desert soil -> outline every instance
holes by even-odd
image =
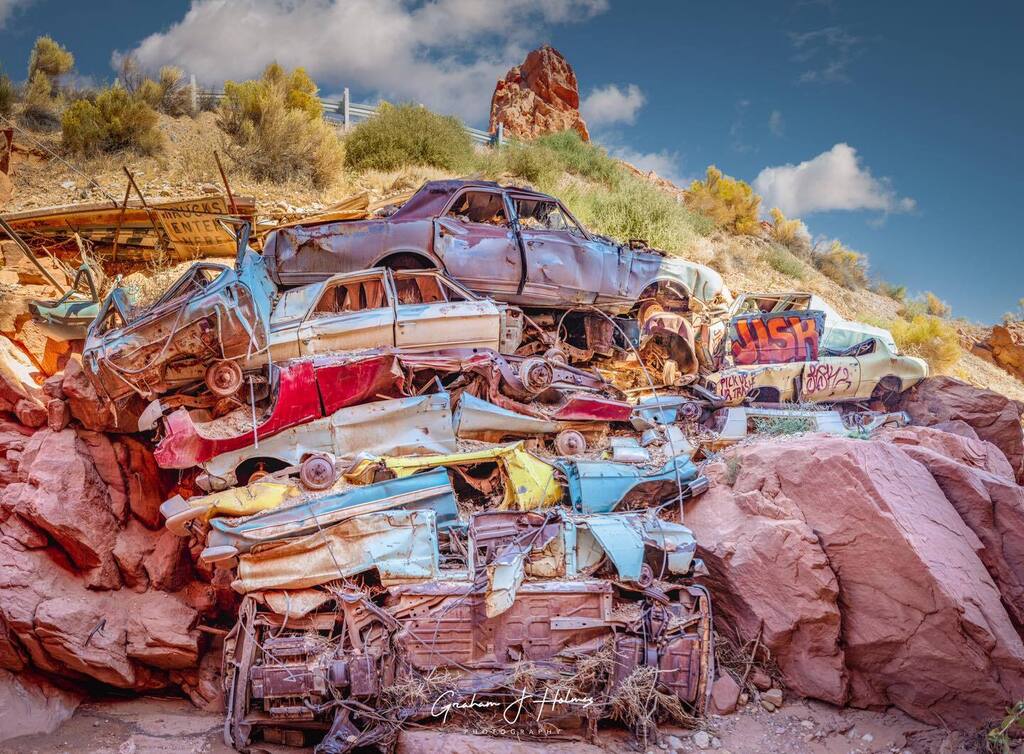
[[[797,752],[812,754],[925,753],[957,754],[980,751],[979,741],[922,724],[897,711],[877,712],[836,708],[823,703],[795,701],[772,713],[751,705],[728,717],[709,717],[706,737],[687,730],[665,729],[660,745],[648,747],[648,754],[701,751],[697,743],[706,743],[706,751],[722,754],[785,754]],[[0,745],[1,754],[234,754],[222,741],[222,714],[199,711],[184,699],[144,697],[138,699],[95,701],[82,704],[74,715],[52,734],[16,738]],[[449,754],[455,751],[483,754],[530,754],[595,754],[632,752],[624,730],[602,730],[596,747],[578,741],[543,743],[462,735],[458,733],[423,730],[403,734],[398,754],[428,753]],[[265,747],[268,752],[297,752],[302,750],[279,747]]]

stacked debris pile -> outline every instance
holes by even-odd
[[[661,722],[696,725],[710,709],[725,713],[752,695],[772,711],[788,692],[859,707],[894,705],[923,720],[977,726],[1024,692],[1020,602],[1024,594],[1024,500],[1017,482],[1023,458],[1020,405],[945,378],[929,378],[926,363],[899,353],[889,331],[844,319],[812,293],[731,293],[713,269],[588,234],[554,196],[480,181],[435,181],[386,209],[361,206],[269,232],[258,254],[246,223],[232,225],[233,260],[194,263],[145,306],[111,282],[80,337],[69,337],[56,375],[9,340],[0,340],[0,620],[0,669],[23,673],[40,698],[54,698],[53,683],[78,691],[180,689],[200,705],[225,705],[227,744],[315,746],[320,753],[391,747],[403,726],[419,724],[594,739],[600,721],[617,720],[643,746],[656,741]],[[729,649],[716,650],[715,635],[770,666],[733,676]]]

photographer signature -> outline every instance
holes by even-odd
[[[532,705],[536,708],[535,719],[539,720],[545,708],[555,709],[560,705],[581,707],[585,709],[596,702],[592,697],[575,697],[567,692],[557,691],[552,694],[546,688],[542,696],[530,693],[524,688],[518,698],[510,702],[491,700],[477,700],[475,693],[468,701],[454,701],[455,691],[444,691],[433,703],[430,714],[434,717],[441,717],[443,722],[447,722],[448,716],[452,711],[485,710],[493,710],[502,708],[502,718],[510,725],[515,724],[521,717],[527,705]]]

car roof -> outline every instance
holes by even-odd
[[[399,209],[394,213],[393,218],[407,220],[437,216],[455,193],[466,188],[475,188],[489,190],[508,191],[538,199],[554,200],[553,197],[530,189],[511,186],[504,186],[494,181],[454,179],[450,180],[428,181]]]

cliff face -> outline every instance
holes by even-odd
[[[509,70],[505,77],[497,82],[491,103],[489,128],[493,133],[501,123],[507,135],[530,139],[546,134],[570,130],[576,130],[584,141],[589,141],[589,133],[579,111],[579,92],[575,73],[562,54],[548,45],[528,53],[524,63]]]

